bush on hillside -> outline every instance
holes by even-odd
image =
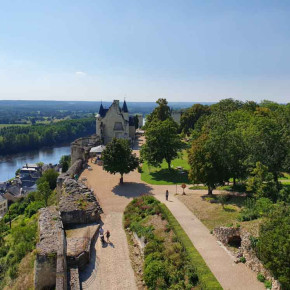
[[[259,239],[257,246],[257,252],[258,256],[263,262],[266,268],[267,268],[273,272],[275,278],[279,280],[279,281],[285,289],[290,289],[290,263],[289,265],[290,257],[290,209],[289,205],[280,204],[271,214],[269,218],[267,218],[265,222],[263,222],[260,228]]]

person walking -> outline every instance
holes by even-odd
[[[108,229],[106,233],[107,242],[109,242],[110,236],[110,231]]]
[[[168,189],[167,191],[166,189],[166,199],[168,202],[169,193]]]

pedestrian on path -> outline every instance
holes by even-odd
[[[167,191],[166,189],[166,199],[168,202],[169,193],[168,189]]]
[[[110,231],[108,229],[106,233],[107,242],[109,242],[110,236]]]

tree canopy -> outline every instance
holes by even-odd
[[[148,128],[152,122],[159,121],[164,121],[167,119],[171,118],[171,112],[170,108],[166,99],[161,98],[156,101],[156,102],[158,105],[152,112],[152,113],[148,115],[146,119],[145,128]]]
[[[178,129],[178,125],[170,118],[163,121],[155,120],[148,128],[145,133],[146,143],[142,146],[141,150],[141,154],[142,158],[146,160],[150,165],[159,166],[165,158],[166,163],[167,162],[169,170],[171,167],[171,161],[177,157],[179,151],[182,149],[183,145],[177,133]]]
[[[112,174],[120,173],[121,177],[120,180],[120,184],[123,184],[123,174],[127,174],[137,168],[139,164],[139,160],[132,152],[129,141],[124,139],[120,139],[114,138],[111,142],[106,145],[106,149],[102,153],[103,167],[105,171],[109,172]]]

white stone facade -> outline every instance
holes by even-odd
[[[96,116],[96,134],[102,141],[105,144],[109,143],[113,138],[120,138],[129,140],[133,141],[135,134],[135,128],[134,121],[133,117],[130,117],[129,114],[126,102],[125,101],[121,110],[119,100],[114,100],[111,106],[107,110],[101,105],[99,112]]]

